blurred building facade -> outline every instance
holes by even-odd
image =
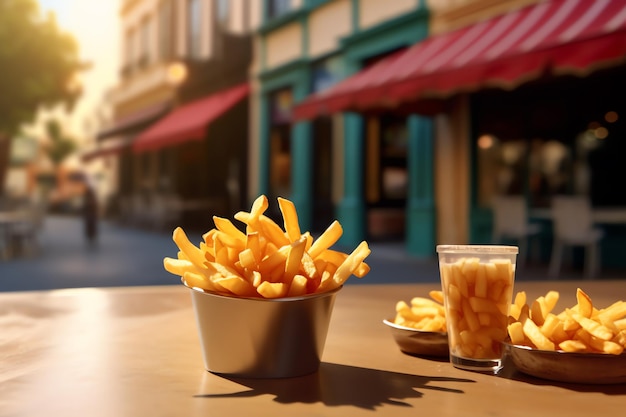
[[[121,79],[108,98],[113,110],[111,123],[98,133],[98,148],[91,154],[117,173],[116,198],[111,210],[126,218],[149,219],[146,207],[176,215],[176,221],[207,227],[207,213],[230,216],[260,195],[289,197],[297,206],[302,229],[320,232],[335,218],[344,226],[343,244],[354,245],[363,239],[404,241],[409,254],[432,257],[437,243],[482,243],[491,241],[493,197],[499,194],[523,194],[531,210],[548,207],[551,196],[561,193],[588,195],[595,206],[626,206],[626,190],[618,178],[625,173],[621,160],[626,108],[617,88],[625,74],[626,14],[622,0],[300,0],[123,0],[120,11],[120,25],[123,35]],[[604,257],[621,250],[626,234],[618,225],[604,242]],[[164,195],[177,197],[172,205],[160,204]],[[278,217],[276,204],[270,204],[271,215]],[[546,248],[550,242],[550,230],[546,228]]]
[[[616,89],[625,75],[626,31],[624,3],[616,0],[589,2],[573,0],[399,0],[391,2],[372,0],[264,0],[263,22],[257,32],[253,78],[254,126],[251,137],[249,198],[261,192],[271,196],[289,194],[298,207],[303,229],[318,230],[334,216],[344,225],[343,243],[352,245],[363,239],[402,239],[410,253],[432,257],[436,243],[482,243],[491,239],[493,197],[498,194],[524,194],[531,209],[547,207],[551,196],[561,193],[589,195],[595,206],[626,206],[623,186],[605,179],[624,170],[615,162],[596,163],[602,154],[621,153],[626,109]],[[614,249],[623,248],[624,237],[617,232]]]
[[[417,121],[409,127],[403,119],[391,114],[367,119],[353,114],[337,114],[302,122],[293,121],[291,111],[294,105],[313,93],[323,91],[348,76],[398,50],[405,48],[428,36],[428,9],[423,2],[408,0],[386,2],[362,0],[303,1],[265,1],[264,22],[257,34],[257,46],[255,58],[255,96],[259,119],[250,142],[258,147],[251,155],[260,155],[249,163],[258,174],[257,192],[273,196],[288,194],[297,206],[303,229],[322,231],[336,217],[344,227],[344,242],[353,244],[366,237],[399,238],[405,236],[408,167],[407,138],[428,127],[430,121]],[[425,229],[430,228],[432,219],[426,215],[421,220]],[[430,156],[412,155],[430,164]],[[413,177],[423,181],[432,180],[413,173]]]
[[[248,71],[252,55],[252,33],[258,21],[257,3],[244,0],[221,1],[205,0],[123,0],[120,9],[121,51],[122,55],[119,82],[107,97],[112,107],[112,121],[98,133],[98,145],[84,159],[102,159],[117,180],[113,199],[108,204],[108,213],[139,223],[153,222],[159,224],[166,220],[184,222],[211,221],[207,213],[222,214],[238,210],[245,202],[247,170]]]

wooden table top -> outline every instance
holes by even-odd
[[[296,378],[268,380],[239,379],[215,375],[204,370],[189,291],[182,286],[75,289],[40,292],[0,293],[0,416],[208,416],[354,416],[358,415],[413,416],[557,416],[622,415],[626,401],[626,385],[584,385],[557,383],[527,376],[507,365],[500,375],[494,376],[455,369],[448,361],[414,357],[400,352],[383,320],[394,316],[396,302],[437,289],[435,284],[397,285],[346,285],[337,296],[320,370],[315,374]],[[525,290],[532,299],[553,289],[562,292],[557,309],[575,304],[575,287],[582,287],[600,308],[626,296],[626,281],[571,281],[519,282],[515,291]]]

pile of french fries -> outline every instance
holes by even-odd
[[[452,263],[440,263],[440,270],[442,281],[442,288],[445,292],[446,308],[448,324],[450,351],[455,355],[465,358],[486,359],[499,358],[501,354],[501,344],[506,338],[507,319],[514,279],[514,266],[510,259],[494,259],[484,263],[478,258],[468,257],[459,259]]]
[[[438,290],[433,290],[429,292],[430,298],[422,297],[413,297],[410,301],[410,305],[403,300],[396,302],[396,314],[393,320],[395,324],[423,331],[440,332],[446,332],[446,325],[445,312],[443,304],[443,292]]]
[[[556,314],[552,312],[556,305],[560,295],[557,291],[550,291],[543,296],[537,298],[528,305],[525,292],[518,292],[510,308],[508,332],[512,344],[528,346],[535,349],[553,351],[601,353],[620,355],[626,346],[626,302],[618,301],[605,308],[599,309],[594,306],[591,299],[582,289],[578,288],[576,292],[577,304]]]
[[[267,197],[261,194],[254,202],[249,212],[238,212],[233,217],[245,225],[245,232],[239,229],[229,219],[213,216],[215,227],[203,235],[203,241],[197,246],[191,243],[182,228],[178,227],[173,231],[173,239],[179,249],[177,258],[164,257],[164,266],[167,271],[182,278],[185,285],[212,292],[245,297],[280,298],[327,292],[342,286],[351,275],[362,279],[371,269],[364,261],[371,252],[366,241],[361,242],[350,254],[331,249],[344,232],[340,224],[335,220],[316,240],[309,232],[301,233],[295,205],[287,199],[277,198],[283,221],[283,228],[264,214],[269,205]]]

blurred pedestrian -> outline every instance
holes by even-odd
[[[91,182],[87,180],[83,198],[83,207],[84,229],[85,237],[89,245],[93,246],[97,243],[98,227],[98,203],[95,188]]]

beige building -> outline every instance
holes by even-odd
[[[246,179],[245,156],[247,136],[246,121],[248,117],[247,84],[251,53],[251,33],[260,18],[257,3],[244,0],[219,1],[209,0],[124,0],[120,7],[121,55],[120,80],[108,97],[112,108],[112,122],[98,133],[98,149],[89,156],[105,158],[109,167],[118,172],[117,196],[111,203],[111,212],[140,223],[160,222],[149,215],[151,210],[180,221],[196,216],[197,212],[211,208],[225,210],[241,202],[244,188],[238,186]],[[229,104],[222,104],[224,94],[230,94]],[[238,185],[227,190],[224,185],[229,181]],[[224,141],[225,130],[233,133],[232,137]],[[228,166],[223,166],[215,160],[219,156]],[[234,124],[240,128],[229,130]]]

